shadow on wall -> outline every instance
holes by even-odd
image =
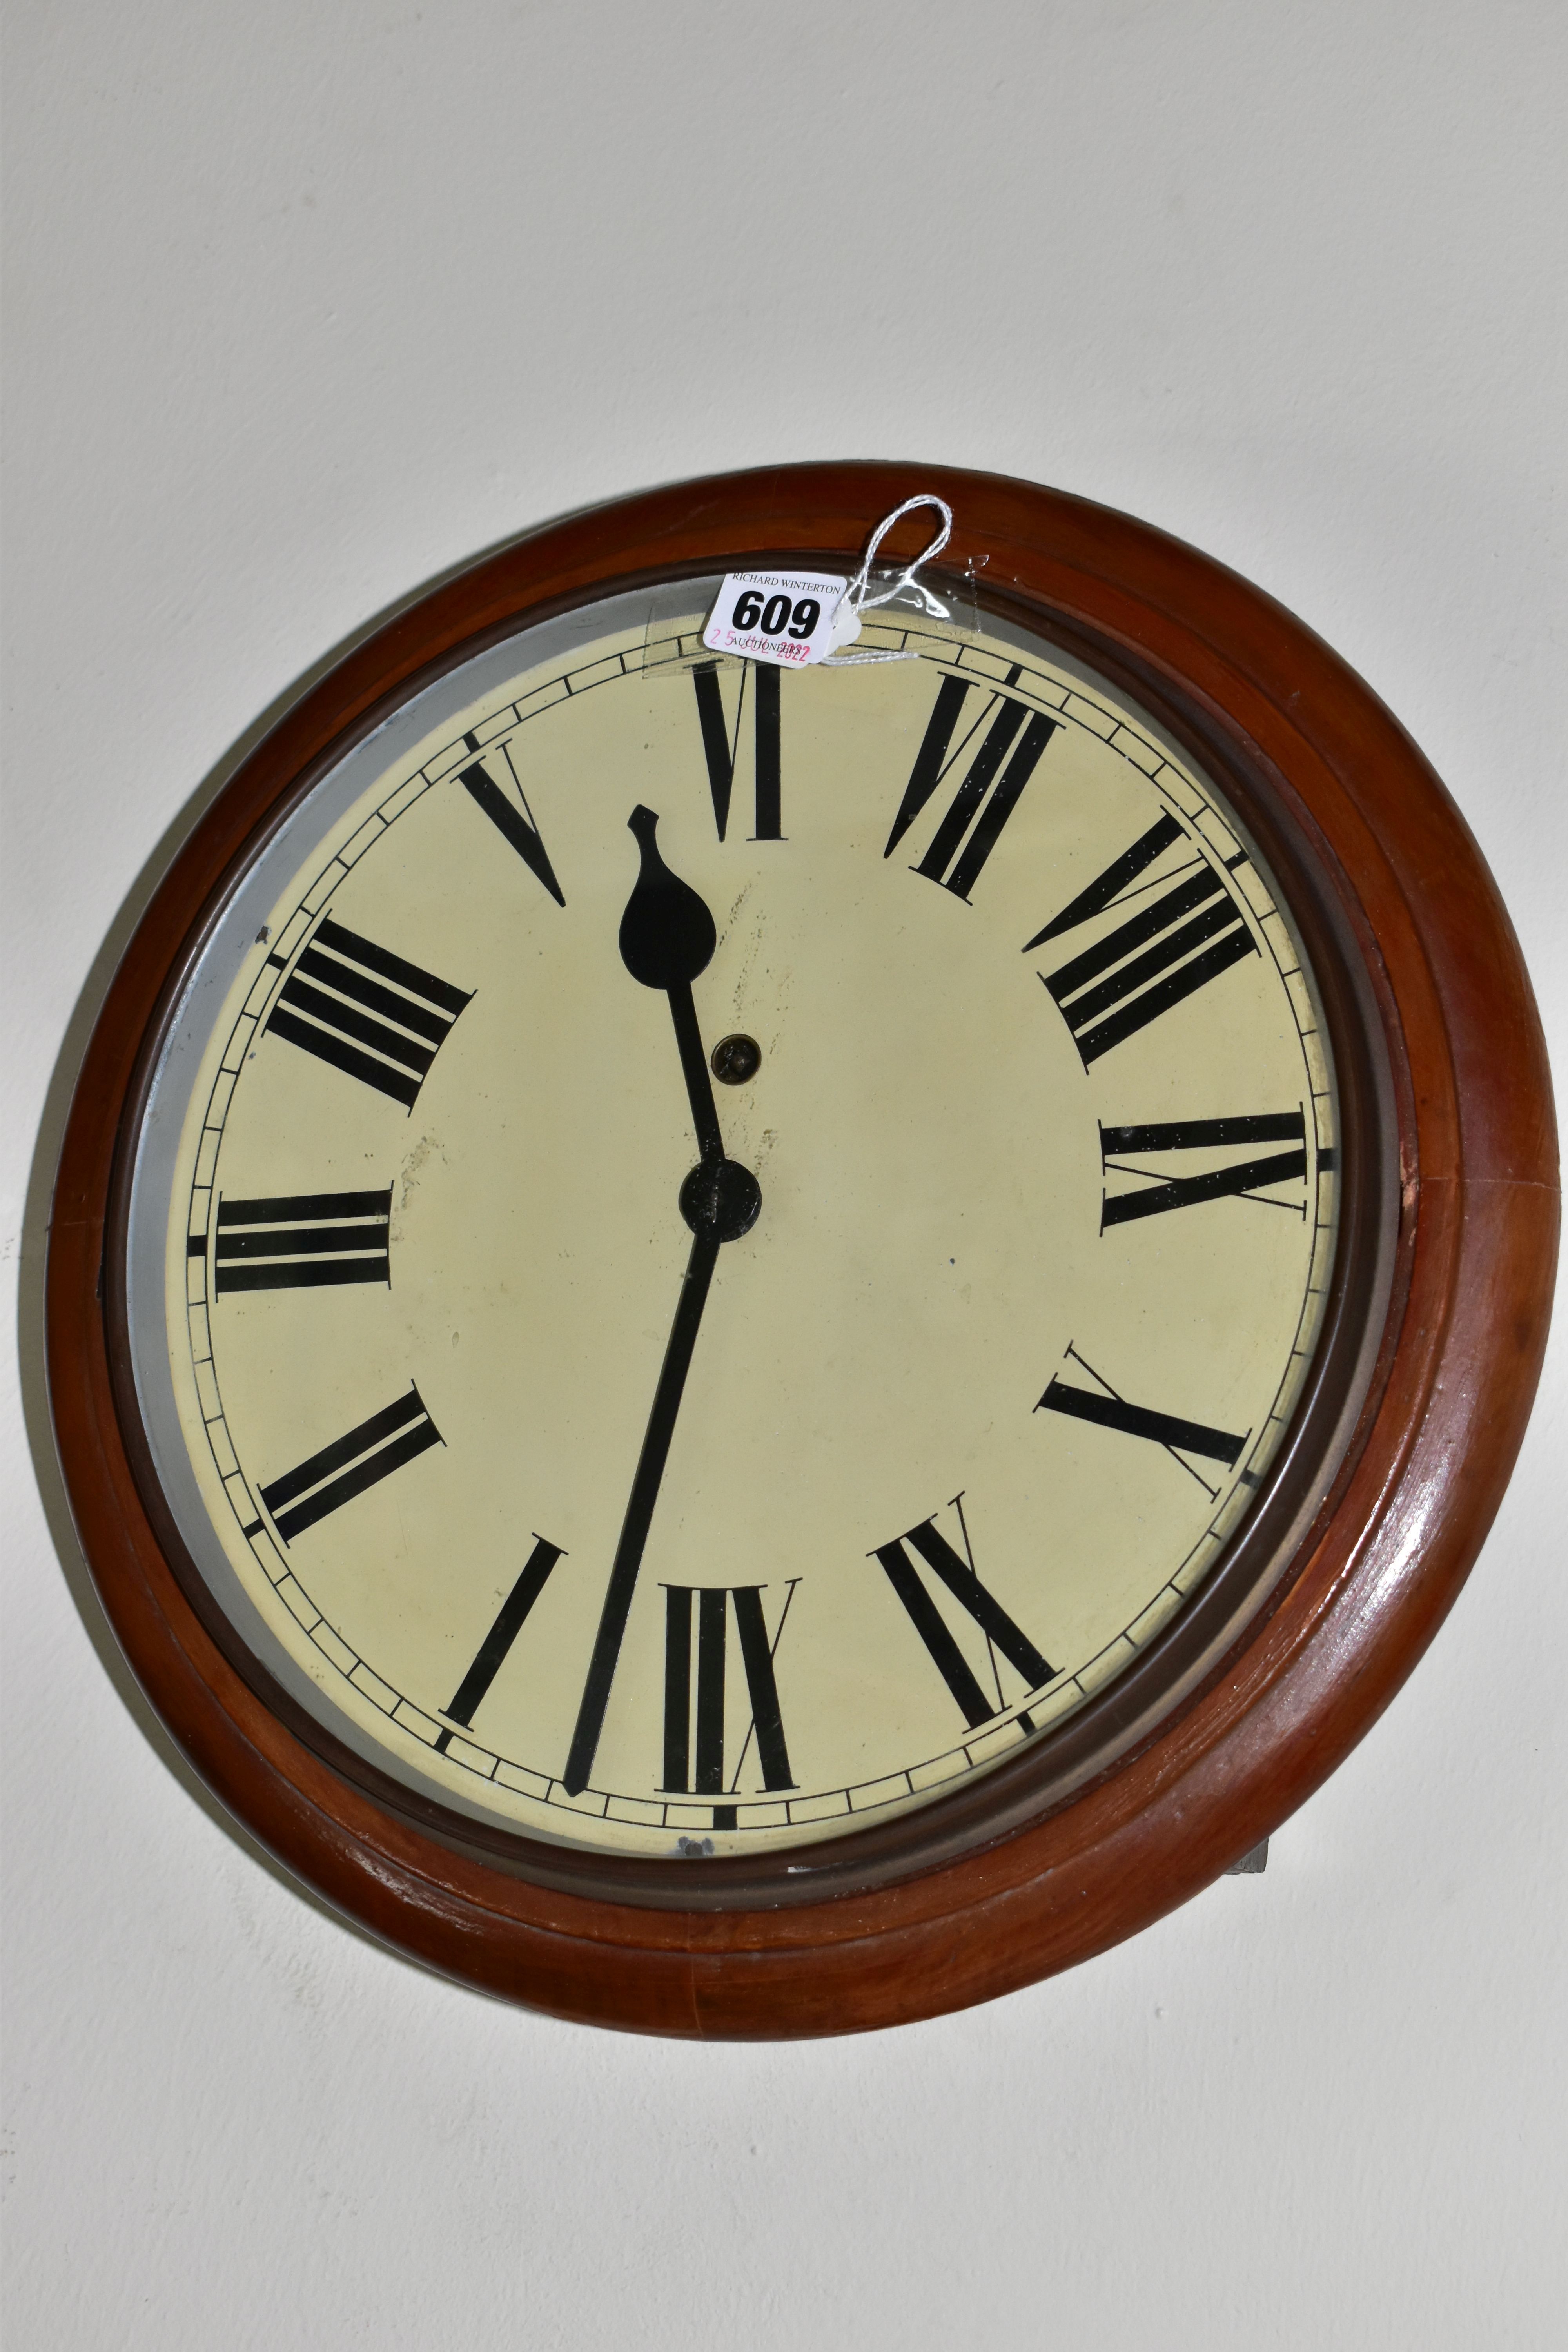
[[[118,908],[73,1006],[49,1080],[27,1182],[21,1234],[17,1318],[17,1341],[25,1428],[44,1512],[68,1590],[107,1678],[160,1760],[201,1809],[251,1860],[301,1900],[366,1943],[413,1968],[418,1964],[384,1946],[290,1875],[235,1821],[194,1770],[132,1677],[102,1610],[76,1536],[55,1450],[47,1381],[44,1294],[49,1223],[56,1171],[76,1083],[104,997],[132,937],[183,840],[254,749],[300,698],[366,638],[417,600],[516,540],[515,533],[447,567],[376,612],[289,684],[216,761],[157,841]],[[547,517],[539,529],[568,518]]]

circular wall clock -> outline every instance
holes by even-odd
[[[1332,1769],[1414,1665],[1477,1553],[1521,1440],[1545,1334],[1559,1213],[1550,1091],[1531,992],[1506,915],[1462,820],[1399,727],[1331,652],[1258,591],[1148,527],[1038,487],[940,469],[842,464],[730,476],[618,501],[525,537],[400,613],[300,699],[190,831],[112,982],[78,1087],[57,1184],[48,1282],[50,1390],[68,1489],[105,1609],[149,1696],[210,1786],[286,1865],[375,1934],[454,1977],[566,2016],[681,2034],[799,2035],[908,2021],[1014,1988],[1110,1946],[1233,1865]],[[722,574],[777,565],[850,572],[876,520],[913,491],[940,492],[957,525],[926,594],[867,611],[859,649],[900,658],[795,671],[710,655],[700,633]]]

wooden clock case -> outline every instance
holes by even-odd
[[[1385,708],[1330,649],[1256,587],[1146,525],[1053,490],[940,467],[842,463],[755,471],[652,491],[557,521],[482,560],[383,625],[290,709],[193,829],[153,898],[110,987],[76,1089],[55,1186],[47,1289],[48,1373],[57,1442],[79,1534],[109,1619],[146,1694],[209,1786],[288,1868],[379,1937],[451,1977],[563,2017],[684,2036],[776,2037],[881,2027],[979,2001],[1090,1957],[1181,1904],[1255,1846],[1325,1779],[1386,1705],[1438,1628],[1486,1536],[1521,1440],[1547,1333],[1560,1215],[1555,1134],[1543,1041],[1513,930],[1477,846],[1440,782]],[[247,856],[318,775],[416,685],[530,622],[639,583],[788,562],[850,571],[876,519],[919,489],[945,497],[957,519],[942,572],[972,574],[982,607],[1022,621],[1125,687],[1215,775],[1259,839],[1314,957],[1335,1050],[1345,1130],[1343,1213],[1327,1336],[1279,1465],[1227,1559],[1140,1665],[1014,1761],[900,1821],[766,1862],[631,1863],[477,1827],[374,1772],[305,1717],[243,1647],[210,1600],[156,1488],[128,1366],[123,1265],[129,1167],[156,1044],[193,952]],[[922,541],[917,513],[887,549],[907,560]]]

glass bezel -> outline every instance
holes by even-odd
[[[144,1500],[189,1598],[249,1686],[337,1772],[445,1842],[531,1879],[645,1904],[724,1908],[797,1901],[909,1876],[1040,1818],[1135,1751],[1203,1689],[1273,1601],[1314,1517],[1330,1496],[1367,1388],[1388,1301],[1398,1200],[1391,1085],[1370,982],[1325,861],[1283,786],[1211,714],[1108,640],[982,591],[987,628],[1060,658],[1133,703],[1184,759],[1195,761],[1236,814],[1306,941],[1327,1024],[1341,1094],[1343,1187],[1334,1274],[1321,1338],[1289,1431],[1242,1526],[1195,1595],[1139,1660],[1063,1722],[1005,1761],[898,1817],[790,1849],[708,1861],[700,1873],[508,1829],[482,1808],[434,1797],[344,1719],[324,1720],[320,1695],[267,1629],[226,1559],[207,1557],[199,1539],[205,1511],[181,1490],[184,1444],[172,1430],[146,1334],[161,1329],[166,1206],[157,1199],[158,1158],[181,1127],[171,1083],[201,1031],[195,1009],[275,901],[279,877],[297,867],[300,838],[353,803],[367,778],[487,687],[649,615],[689,614],[721,573],[707,567],[617,591],[612,584],[545,620],[509,626],[457,648],[382,712],[348,732],[258,830],[188,942],[144,1055],[133,1128],[142,1140],[116,1187],[111,1316],[122,1320],[121,1407]]]

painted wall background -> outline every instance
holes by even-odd
[[[24,1403],[5,1451],[6,2342],[16,2351],[374,2345],[969,2347],[992,2339],[1111,2347],[1542,2347],[1562,2342],[1564,1854],[1563,1350],[1554,1355],[1524,1458],[1480,1567],[1417,1678],[1336,1780],[1278,1835],[1266,1876],[1229,1880],[1112,1957],[975,2014],[849,2044],[731,2051],[646,2044],[508,2012],[385,1957],[292,1893],[202,1801],[113,1655],[68,1532],[40,1405],[37,1289],[50,1170],[71,1074],[140,870],[317,658],[430,574],[541,517],[660,478],[808,455],[921,455],[1047,479],[1150,518],[1242,570],[1309,620],[1381,690],[1446,776],[1500,879],[1559,1045],[1568,1015],[1563,754],[1563,81],[1568,19],[1552,0],[1036,0],[792,7],[270,0],[13,0],[9,43],[5,1260],[18,1280]]]

